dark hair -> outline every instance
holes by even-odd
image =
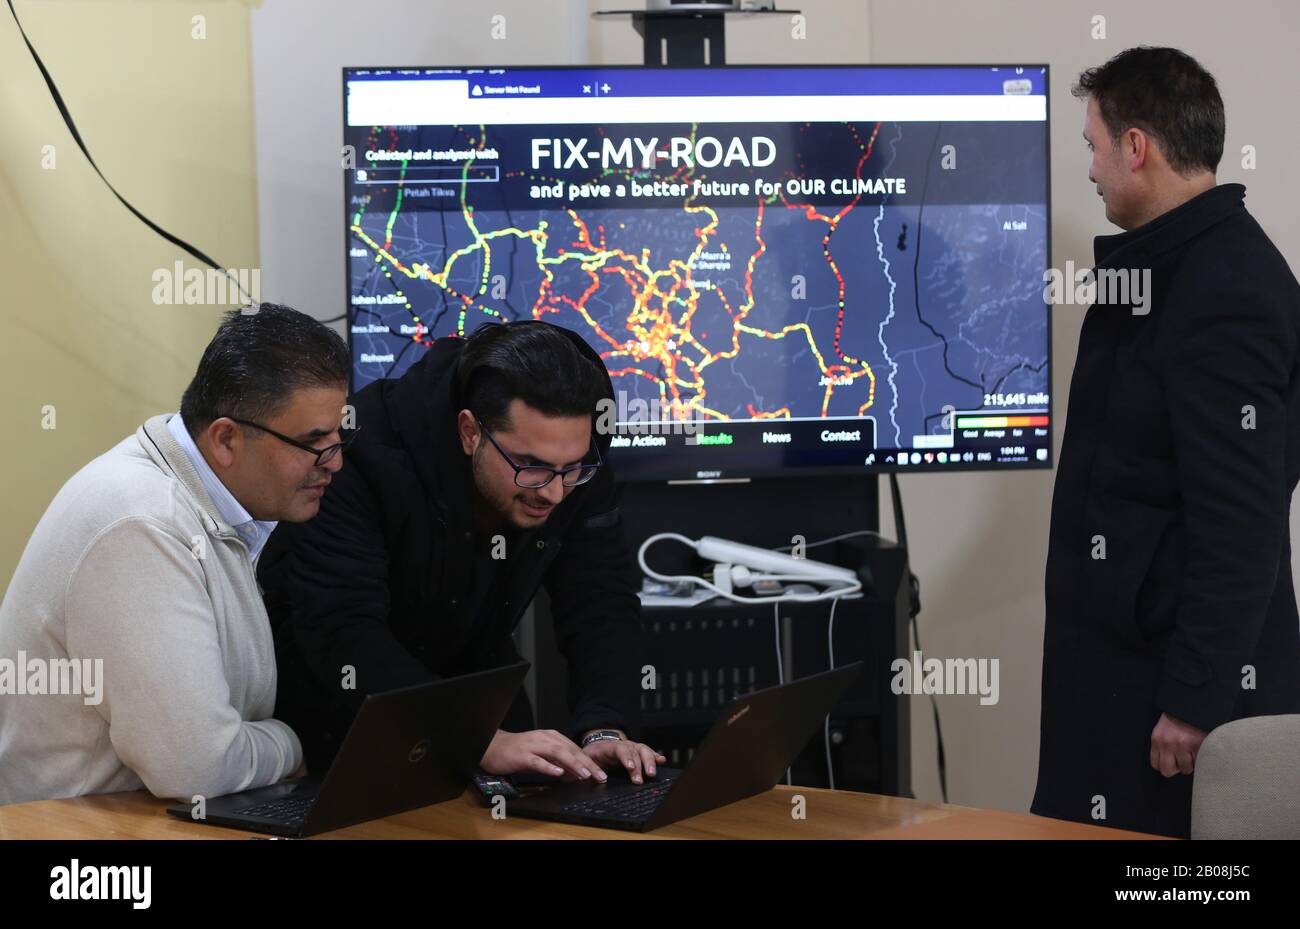
[[[311,317],[286,306],[261,302],[254,310],[252,306],[227,313],[200,360],[197,371],[182,397],[180,411],[187,428],[194,437],[218,417],[227,416],[262,422],[277,415],[289,404],[292,393],[301,388],[347,386],[351,362],[345,342],[329,327]]]
[[[457,376],[462,401],[490,430],[508,428],[507,410],[512,400],[517,399],[546,416],[593,416],[597,414],[599,401],[611,393],[602,367],[586,354],[558,326],[538,320],[525,320],[506,324],[486,323],[469,336],[458,363]]]
[[[1139,128],[1154,138],[1172,169],[1185,176],[1202,169],[1215,171],[1223,154],[1225,131],[1224,105],[1215,80],[1194,58],[1175,48],[1141,46],[1121,52],[1102,65],[1083,72],[1071,92],[1076,98],[1093,97],[1113,143],[1129,128]]]

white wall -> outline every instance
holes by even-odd
[[[1137,43],[1178,45],[1201,60],[1219,78],[1228,111],[1227,152],[1219,179],[1247,183],[1249,206],[1293,265],[1300,266],[1300,218],[1295,214],[1300,177],[1291,159],[1299,141],[1291,110],[1300,87],[1291,66],[1300,25],[1300,5],[1288,0],[1243,0],[1230,8],[1205,0],[1118,5],[1107,14],[1107,39],[1090,37],[1097,4],[1080,0],[986,0],[982,3],[911,0],[782,0],[804,12],[806,38],[799,38],[785,17],[745,17],[728,25],[728,60],[734,63],[943,63],[1045,61],[1052,65],[1053,264],[1091,263],[1091,236],[1110,232],[1087,176],[1087,155],[1080,136],[1082,109],[1067,90],[1079,71]],[[263,295],[329,318],[345,311],[339,151],[342,136],[340,70],[344,65],[604,64],[640,62],[641,41],[627,20],[592,20],[589,10],[632,7],[638,0],[495,0],[491,5],[422,0],[268,0],[252,13]],[[1042,589],[1052,472],[903,476],[915,568],[922,579],[921,637],[928,655],[1000,658],[1001,702],[981,708],[974,697],[941,697],[951,798],[955,803],[1027,810],[1036,775],[1043,612]],[[1082,309],[1066,307],[1054,310],[1053,346],[1056,423],[1062,424]],[[913,780],[918,797],[938,798],[933,731],[928,700],[913,699]],[[1242,171],[1238,151],[1244,143],[1257,146],[1259,170]],[[506,38],[490,38],[490,16],[506,15]],[[892,525],[886,499],[883,527]]]
[[[1293,160],[1300,141],[1290,104],[1300,87],[1291,64],[1300,27],[1300,5],[1288,0],[1244,0],[1230,6],[1205,0],[1114,5],[1077,0],[987,0],[981,3],[928,3],[915,0],[871,0],[870,52],[873,63],[1046,60],[1051,66],[1053,266],[1092,264],[1092,236],[1120,231],[1108,225],[1087,174],[1089,157],[1081,136],[1083,108],[1068,92],[1078,73],[1135,44],[1174,45],[1196,57],[1218,79],[1227,112],[1227,140],[1219,180],[1246,184],[1248,206],[1295,269],[1300,269],[1300,176]],[[966,697],[939,698],[948,755],[950,799],[959,803],[1025,811],[1031,799],[1036,776],[1043,610],[1042,587],[1053,473],[913,476],[901,479],[915,566],[922,583],[921,637],[928,654],[1001,658],[1001,703],[985,709]],[[1053,385],[1057,448],[1084,307],[1053,309]],[[927,704],[913,699],[914,783],[918,796],[937,797],[933,728]],[[1239,152],[1245,143],[1257,146],[1258,170],[1242,171]],[[1091,38],[1091,17],[1106,13],[1107,39]],[[1293,513],[1292,545],[1299,546]]]
[[[591,10],[635,8],[641,0],[619,3],[590,0],[494,0],[490,4],[450,0],[267,0],[251,14],[263,298],[292,305],[323,319],[338,316],[347,309],[343,259],[344,239],[340,153],[342,142],[342,67],[375,65],[457,65],[640,64],[643,47],[628,18],[593,18]],[[728,29],[728,60],[734,63],[775,62],[849,63],[867,61],[866,4],[841,0],[814,0],[796,5],[808,16],[807,39],[792,39],[790,22],[783,16],[738,16]],[[505,16],[505,38],[493,38],[493,18]]]
[[[264,300],[286,303],[320,318],[334,318],[347,310],[344,255],[342,147],[342,67],[375,65],[509,65],[582,63],[585,55],[586,10],[550,0],[495,0],[491,5],[451,0],[269,0],[251,13]],[[492,15],[505,15],[505,39],[491,38]]]

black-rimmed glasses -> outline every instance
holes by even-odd
[[[312,453],[316,456],[315,467],[322,467],[350,446],[360,431],[360,427],[348,431],[348,435],[341,441],[322,448],[316,448],[310,445],[298,441],[258,423],[231,416],[226,416],[231,420],[242,425],[259,429],[292,446]]]
[[[482,432],[515,472],[515,482],[517,486],[527,489],[539,489],[548,485],[558,474],[561,478],[562,485],[566,487],[575,487],[590,481],[604,462],[593,436],[592,443],[597,459],[596,463],[581,464],[566,468],[560,469],[537,465],[520,465],[514,462],[483,424],[481,420],[477,420]]]

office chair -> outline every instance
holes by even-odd
[[[1191,830],[1192,839],[1300,839],[1300,715],[1276,715],[1238,719],[1214,729],[1205,739],[1196,760],[1193,787]]]

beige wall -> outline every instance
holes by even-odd
[[[0,432],[6,443],[0,495],[0,583],[6,587],[29,534],[57,489],[75,470],[131,432],[147,416],[174,408],[218,319],[219,307],[154,305],[152,273],[184,257],[123,208],[94,173],[68,132],[5,6],[0,9],[0,278],[5,282],[0,303],[0,390]],[[62,93],[83,138],[102,169],[123,195],[157,223],[231,266],[250,267],[258,261],[247,6],[235,0],[195,2],[169,0],[20,2],[18,15]],[[206,40],[192,39],[192,16],[206,16]],[[54,145],[54,170],[41,167],[45,145]],[[54,406],[54,430],[43,428],[43,407]]]

